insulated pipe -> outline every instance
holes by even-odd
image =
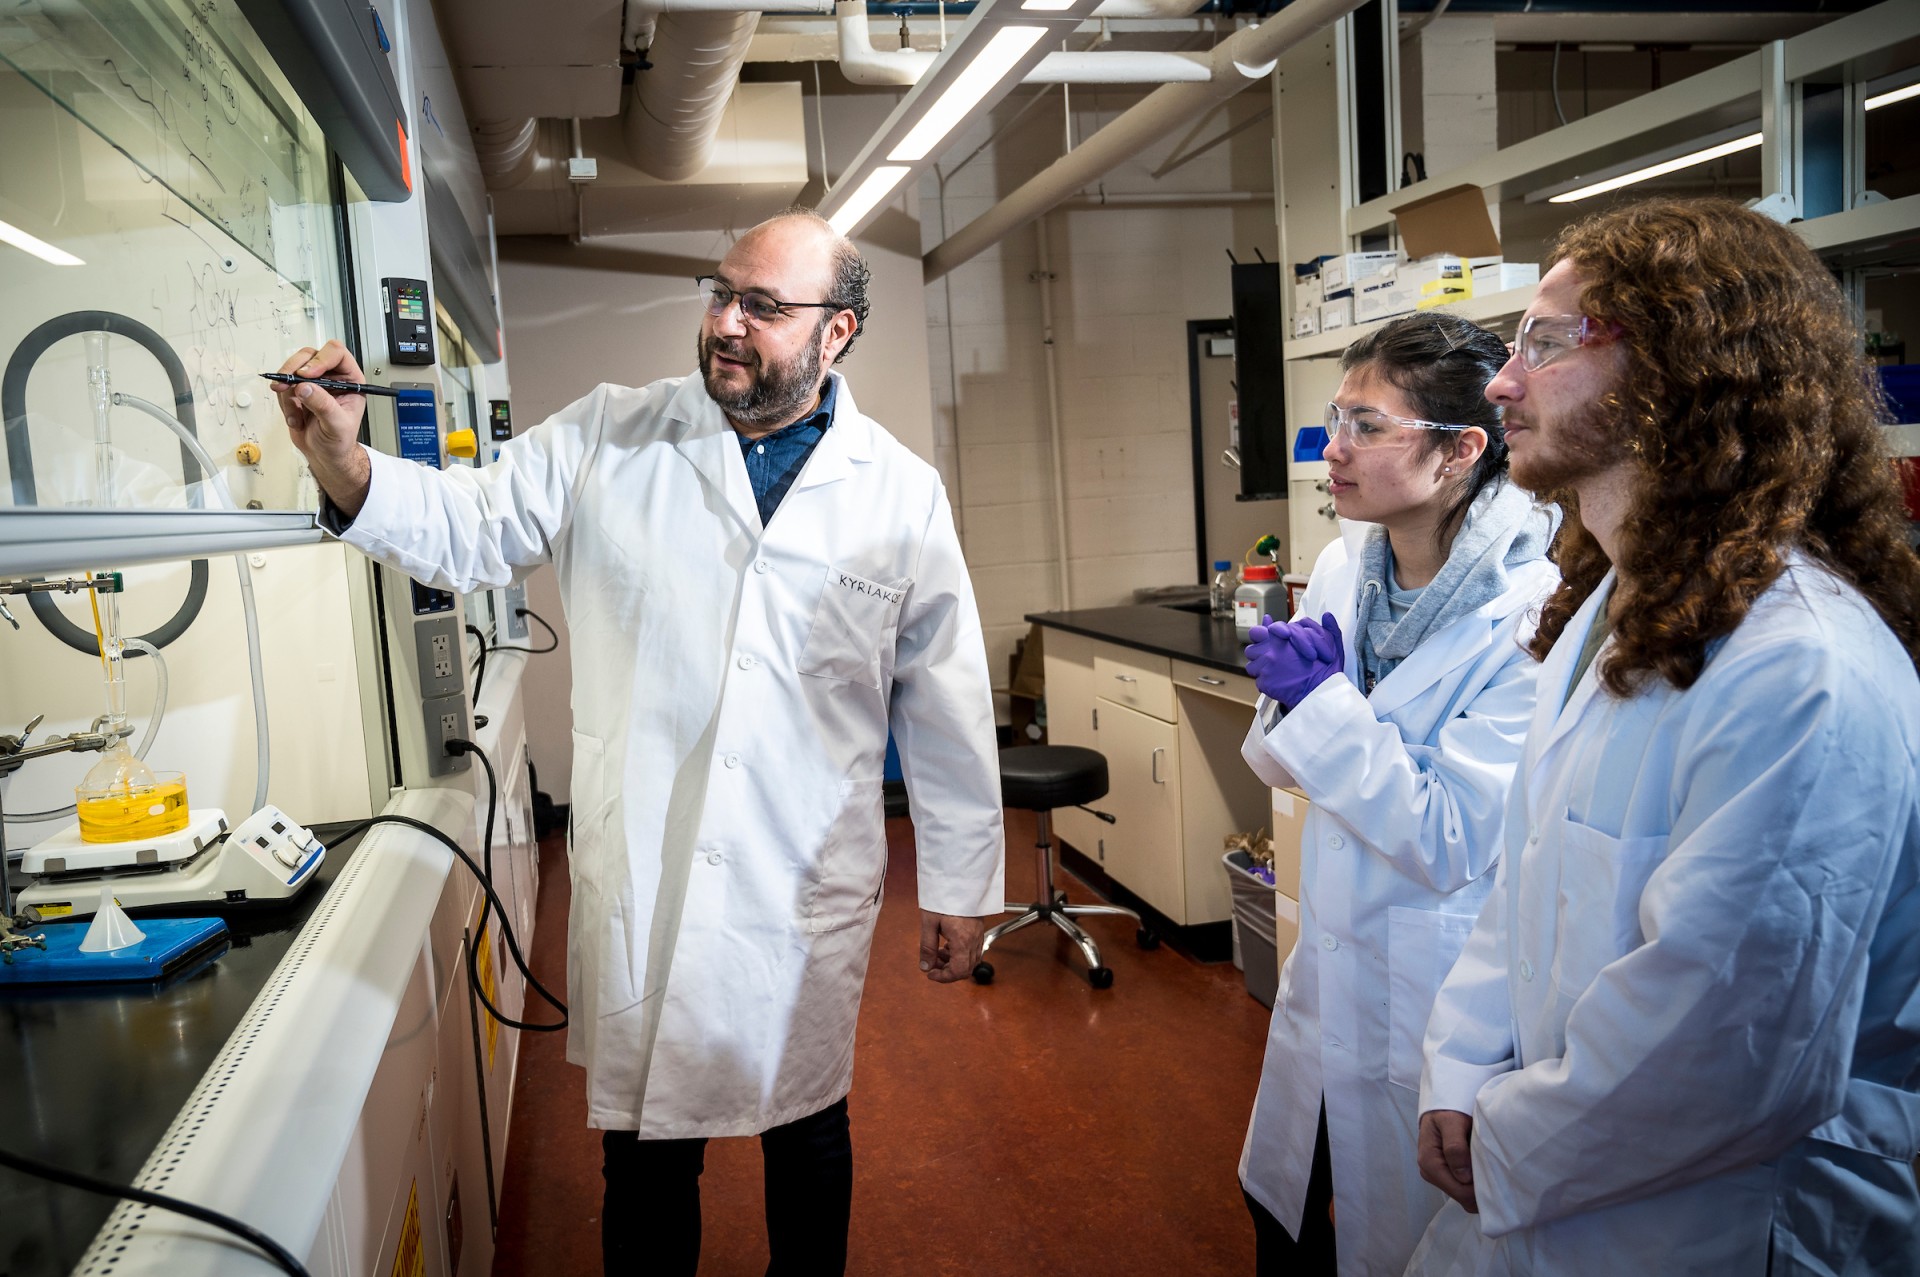
[[[628,12],[638,14],[766,12],[784,15],[828,14],[836,12],[836,0],[628,0]],[[1190,16],[1208,7],[1212,0],[1105,0],[1090,13],[1092,18],[1173,18]],[[872,6],[875,10],[891,16],[906,11],[918,14],[931,14],[938,11],[938,4],[924,1],[906,4],[883,3]],[[944,6],[948,16],[966,17],[976,6],[966,0]],[[869,8],[865,0],[858,0],[864,13]]]
[[[532,173],[536,160],[537,120],[530,118],[476,121],[472,127],[476,154],[488,188],[517,186]]]
[[[1212,50],[1213,78],[1205,83],[1163,85],[923,257],[925,281],[932,282],[997,243],[1019,227],[1074,196],[1125,161],[1270,73],[1280,53],[1359,7],[1363,0],[1297,0],[1261,26],[1241,29]]]
[[[1022,84],[1157,84],[1204,81],[1214,74],[1207,54],[1121,50],[1101,52],[1055,52],[1047,55],[1024,77]],[[939,55],[931,51],[877,51],[871,44],[865,0],[842,0],[834,6],[839,43],[839,68],[852,84],[901,86],[916,84]]]
[[[623,121],[629,156],[639,169],[664,181],[679,181],[698,173],[710,160],[719,122],[737,79],[759,16],[757,12],[677,13],[660,18],[648,56],[652,68],[639,72]]]

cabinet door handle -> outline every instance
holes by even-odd
[[[1150,772],[1153,783],[1160,784],[1165,783],[1160,774],[1160,756],[1166,752],[1163,747],[1153,749],[1150,758]]]
[[[1202,675],[1196,677],[1199,682],[1212,686],[1219,687],[1224,687],[1226,684],[1225,680]]]
[[[1123,674],[1116,674],[1115,677],[1117,681],[1130,684],[1138,681],[1136,677]]]

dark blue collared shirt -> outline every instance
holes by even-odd
[[[743,456],[764,528],[799,476],[812,452],[832,423],[837,397],[837,380],[829,374],[825,382],[819,407],[807,417],[758,440],[740,439]]]

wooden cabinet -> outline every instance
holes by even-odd
[[[1260,828],[1270,820],[1269,792],[1240,758],[1240,745],[1252,721],[1254,692],[1248,678],[1051,628],[1044,639],[1048,740],[1096,749],[1109,760],[1110,793],[1092,805],[1116,817],[1111,825],[1075,808],[1055,812],[1054,828],[1061,839],[1100,865],[1108,875],[1178,925],[1220,922],[1230,917],[1230,898],[1220,859],[1226,835]]]

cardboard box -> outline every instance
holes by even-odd
[[[1276,933],[1277,969],[1283,969],[1290,953],[1298,942],[1300,927],[1300,907],[1297,900],[1283,892],[1275,891],[1275,929]]]
[[[1295,277],[1292,294],[1293,314],[1298,314],[1315,308],[1323,298],[1320,276],[1317,272]]]
[[[1319,309],[1319,326],[1322,333],[1329,332],[1351,326],[1353,319],[1352,297],[1348,295],[1337,299],[1322,302]]]
[[[1439,254],[1498,261],[1503,252],[1488,211],[1484,192],[1475,185],[1462,185],[1446,189],[1396,210],[1395,216],[1406,257],[1415,261]]]
[[[1297,900],[1300,891],[1301,851],[1305,820],[1310,807],[1310,801],[1299,790],[1284,788],[1272,790],[1272,820],[1271,829],[1276,889]]]
[[[1417,306],[1418,294],[1400,279],[1400,273],[1405,266],[1398,266],[1395,270],[1381,273],[1367,279],[1356,289],[1353,297],[1354,323],[1360,324],[1383,320],[1413,311]]]
[[[1514,289],[1538,286],[1540,271],[1537,263],[1496,262],[1476,264],[1472,272],[1474,293],[1482,296]]]
[[[1391,251],[1338,254],[1323,260],[1320,275],[1322,300],[1332,300],[1348,295],[1359,282],[1385,269],[1390,269],[1399,259],[1399,253]]]
[[[1289,329],[1290,338],[1297,339],[1314,335],[1319,332],[1319,313],[1317,306],[1295,313],[1291,319]]]

